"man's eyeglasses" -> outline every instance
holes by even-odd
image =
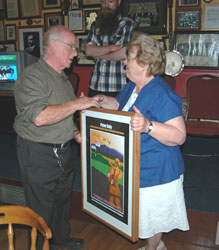
[[[68,43],[67,43],[64,41],[60,39],[54,39],[60,41],[67,45],[69,48],[70,49],[74,52],[79,52],[79,50],[76,46],[75,48],[75,45],[72,45]]]

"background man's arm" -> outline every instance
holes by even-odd
[[[121,48],[121,46],[119,45],[114,45],[98,46],[87,44],[86,47],[86,56],[90,56],[96,59],[110,60],[115,61],[124,60],[126,57],[126,48]]]

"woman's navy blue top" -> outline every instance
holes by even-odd
[[[141,133],[141,143],[140,166],[140,187],[148,187],[168,183],[179,178],[180,175],[184,173],[184,164],[180,148],[180,146],[168,146],[163,144],[150,136],[149,134]],[[182,100],[168,85],[160,76],[157,76],[142,88],[134,104],[147,119],[151,121],[156,121],[162,123],[182,115]],[[128,82],[121,91],[117,98],[119,105],[119,110],[122,110],[129,99],[136,85],[132,82]],[[134,112],[132,106],[129,110],[129,112]]]

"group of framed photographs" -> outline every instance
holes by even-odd
[[[201,0],[177,0],[176,3],[176,10],[175,17],[176,15],[175,30],[178,31],[189,31],[187,30],[196,31],[200,30],[202,31],[215,30],[219,30],[219,15],[218,17],[219,9],[219,4],[215,3],[207,3],[205,2],[201,3]]]
[[[0,50],[10,51],[27,49],[34,46],[38,48],[36,53],[32,50],[29,52],[39,57],[42,55],[42,41],[43,33],[47,31],[51,26],[58,25],[64,25],[64,17],[67,13],[69,22],[68,24],[70,29],[78,36],[79,36],[78,43],[80,50],[78,57],[77,64],[83,66],[94,65],[94,59],[85,57],[85,41],[92,22],[98,17],[100,10],[100,1],[98,0],[56,0],[30,0],[32,1],[26,0],[22,1],[16,0],[0,0],[0,10],[5,13],[2,19],[0,17]],[[36,25],[29,26],[13,24],[4,24],[4,18],[9,21],[26,19],[32,23],[36,21]],[[44,19],[44,25],[37,25],[37,21],[40,23],[42,16]],[[54,11],[47,12],[48,9],[53,9]],[[35,45],[29,44],[33,41]],[[57,13],[56,9],[61,9]],[[37,18],[38,20],[32,20]]]
[[[40,1],[36,0],[30,0],[32,1],[26,0],[19,1],[17,0],[4,0],[5,12],[6,14],[5,16],[7,20],[22,19],[23,17],[23,19],[31,17],[32,18],[37,18],[41,17],[41,6]]]
[[[42,44],[43,38],[44,26],[42,25],[26,26],[17,26],[14,24],[10,24],[6,25],[3,25],[1,34],[5,34],[5,37],[0,38],[0,50],[9,51],[21,50],[25,50],[29,52],[31,54],[37,57],[39,57],[43,54],[42,50],[43,48]]]
[[[96,63],[93,58],[88,58],[85,54],[85,46],[88,32],[89,32],[92,22],[96,20],[100,14],[100,0],[40,0],[26,0],[22,1],[16,0],[0,0],[0,11],[5,12],[5,20],[25,19],[30,20],[37,17],[36,21],[42,22],[38,17],[44,17],[44,24],[40,25],[36,24],[31,26],[19,25],[10,23],[4,25],[4,18],[0,18],[0,50],[5,50],[28,49],[30,43],[32,38],[38,48],[37,52],[32,52],[39,56],[42,54],[42,40],[43,34],[50,27],[54,25],[64,25],[64,17],[63,8],[67,8],[68,22],[68,27],[78,36],[78,43],[79,53],[76,61],[78,66],[92,66]],[[209,67],[218,68],[218,36],[217,31],[219,31],[219,4],[201,2],[201,0],[176,0],[175,4],[175,47],[183,56],[185,60],[185,67]],[[131,17],[134,21],[138,21],[138,30],[154,35],[160,35],[167,34],[167,0],[127,0],[122,2],[123,6],[124,15]],[[46,12],[49,9],[55,9],[52,11]],[[197,44],[200,45],[198,51]]]
[[[175,26],[175,30],[181,31],[184,30],[200,30],[201,24],[201,13],[200,0],[177,0],[176,3],[176,14],[175,12],[176,19]]]

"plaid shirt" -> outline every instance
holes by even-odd
[[[121,90],[126,83],[126,73],[124,69],[124,60],[116,61],[112,61],[97,59],[90,81],[89,86],[91,89],[99,91],[116,92]],[[121,45],[121,47],[125,47],[128,42],[130,41],[132,33],[134,29],[134,21],[127,17],[120,17],[120,20],[118,28],[114,34],[110,37],[106,36],[100,36],[98,31],[99,31],[96,27],[96,22],[92,23],[90,31],[87,38],[87,44],[98,46],[103,46],[112,44],[117,45]]]

